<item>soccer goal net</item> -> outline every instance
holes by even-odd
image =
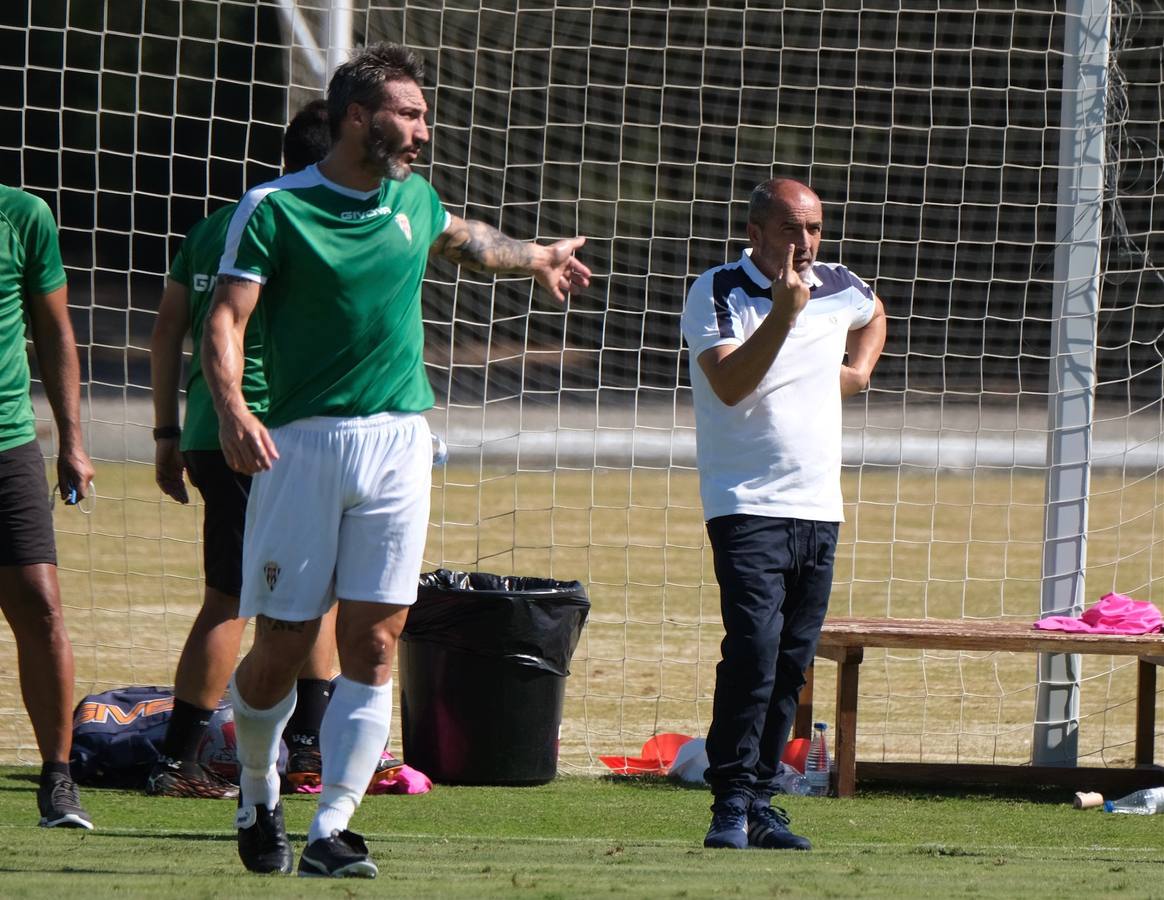
[[[875,287],[889,314],[888,344],[870,390],[845,404],[843,477],[846,509],[831,609],[837,615],[1034,620],[1041,616],[1048,502],[1048,461],[1060,430],[1063,323],[1079,318],[1061,298],[1094,287],[1092,366],[1082,527],[1068,537],[1084,554],[1086,604],[1113,590],[1159,604],[1164,598],[1162,176],[1161,0],[975,3],[958,0],[774,0],[768,3],[329,0],[14,0],[0,10],[0,180],[45,197],[58,217],[83,368],[86,429],[98,472],[91,510],[56,510],[64,603],[77,657],[78,695],[115,685],[167,683],[201,597],[200,508],[165,500],[153,480],[148,342],[169,261],[196,220],[278,172],[282,127],[301,104],[317,97],[350,46],[383,39],[407,43],[425,56],[433,138],[422,167],[452,213],[491,222],[519,240],[587,236],[580,255],[596,274],[592,287],[560,308],[525,279],[490,279],[433,262],[424,292],[428,371],[439,400],[429,419],[450,445],[450,463],[435,473],[426,566],[583,581],[593,609],[572,664],[560,744],[564,768],[598,771],[598,754],[634,753],[655,732],[705,733],[722,630],[697,488],[688,368],[678,317],[694,276],[740,254],[750,188],[777,173],[808,181],[825,202],[824,260],[841,262]],[[1028,763],[1037,719],[1035,659],[1027,654],[870,651],[863,669],[859,759]],[[1087,657],[1079,684],[1079,761],[1094,765],[1132,759],[1134,664]],[[1065,77],[1090,79],[1102,118],[1081,117],[1099,138],[1097,194],[1065,203],[1063,185],[1080,171],[1063,149],[1080,135],[1064,126],[1065,101],[1083,90]],[[0,761],[37,760],[21,705],[11,633],[0,629]],[[1107,48],[1081,66],[1068,37],[1099,24]],[[1096,265],[1079,278],[1062,255],[1077,242],[1094,244]],[[830,718],[829,664],[817,671],[818,710]],[[51,417],[38,399],[45,455],[53,455]],[[1064,225],[1096,224],[1092,239]]]

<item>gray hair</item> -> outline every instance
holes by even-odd
[[[423,83],[424,71],[422,59],[409,48],[387,42],[380,42],[364,48],[348,61],[337,68],[330,81],[327,93],[327,102],[332,138],[339,138],[341,124],[351,103],[357,103],[371,111],[379,109],[383,100],[383,85],[394,80],[411,80],[419,86]]]

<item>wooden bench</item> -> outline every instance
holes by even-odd
[[[834,787],[838,796],[852,796],[858,777],[921,784],[1037,784],[1065,786],[1074,790],[1125,791],[1164,784],[1164,769],[1154,766],[1156,667],[1164,664],[1164,635],[1110,635],[1037,630],[1028,623],[1003,621],[919,619],[827,618],[816,655],[837,662],[836,719],[832,748],[836,766]],[[1138,657],[1134,769],[1092,767],[856,762],[856,741],[859,673],[866,647],[902,649],[968,651],[1014,651],[1036,653],[1072,653]],[[794,730],[795,737],[811,737],[812,720],[812,668],[801,694]]]

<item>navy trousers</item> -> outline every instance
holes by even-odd
[[[725,634],[716,673],[712,720],[706,743],[709,766],[705,774],[717,803],[747,806],[753,799],[766,803],[775,791],[776,771],[793,723],[806,668],[813,662],[830,595],[838,530],[838,523],[739,514],[713,518],[707,523],[720,595]]]

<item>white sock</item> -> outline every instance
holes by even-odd
[[[264,710],[252,707],[243,699],[232,676],[230,686],[236,729],[237,753],[241,767],[240,780],[241,806],[261,804],[271,811],[279,804],[280,782],[277,766],[282,733],[295,708],[297,696],[294,684],[289,694],[272,707]]]
[[[333,831],[346,829],[366,790],[388,740],[392,710],[392,680],[381,686],[364,685],[341,676],[337,678],[320,730],[320,749],[322,760],[321,791],[319,804],[308,834],[308,843],[330,836]]]

